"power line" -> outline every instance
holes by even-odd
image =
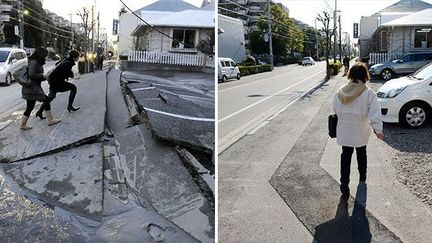
[[[70,31],[64,30],[49,23],[45,22],[42,20],[35,17],[31,15],[23,15],[26,17],[30,17],[38,21],[55,29],[63,32],[72,34],[74,32]],[[12,9],[14,9],[18,11],[19,11],[18,9],[14,8]]]
[[[31,24],[27,22],[24,22],[24,25],[27,25],[32,27],[50,34],[65,38],[70,38],[70,36],[66,36],[55,33],[41,28]],[[9,17],[12,19],[19,21],[19,20],[13,17]]]

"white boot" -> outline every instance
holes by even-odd
[[[27,126],[26,124],[29,118],[28,116],[23,115],[21,118],[21,120],[20,129],[24,130],[28,130],[33,128],[31,126]]]
[[[50,126],[58,123],[61,122],[61,119],[57,119],[53,118],[53,116],[51,112],[52,111],[45,111],[46,114],[48,119],[48,126]]]

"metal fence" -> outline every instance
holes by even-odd
[[[194,66],[205,66],[205,56],[203,55],[194,54],[174,53],[159,53],[155,52],[139,51],[134,50],[129,52],[128,61],[139,62],[159,64],[175,65]]]
[[[373,64],[382,63],[393,60],[401,56],[399,55],[401,54],[393,53],[370,53],[369,56],[369,64]]]

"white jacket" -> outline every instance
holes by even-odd
[[[375,92],[371,88],[367,87],[365,91],[351,103],[347,104],[342,104],[337,95],[334,97],[332,106],[333,110],[338,116],[337,131],[337,143],[342,146],[355,147],[361,147],[367,145],[371,131],[370,127],[371,125],[375,132],[382,132],[381,108]]]

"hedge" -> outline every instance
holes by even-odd
[[[245,76],[253,74],[265,72],[270,71],[272,71],[271,66],[272,65],[267,64],[265,65],[245,66],[239,66],[239,68],[241,76]]]
[[[329,63],[330,68],[333,70],[333,75],[337,75],[342,67],[342,66],[341,62],[337,61],[335,62],[337,63]]]

